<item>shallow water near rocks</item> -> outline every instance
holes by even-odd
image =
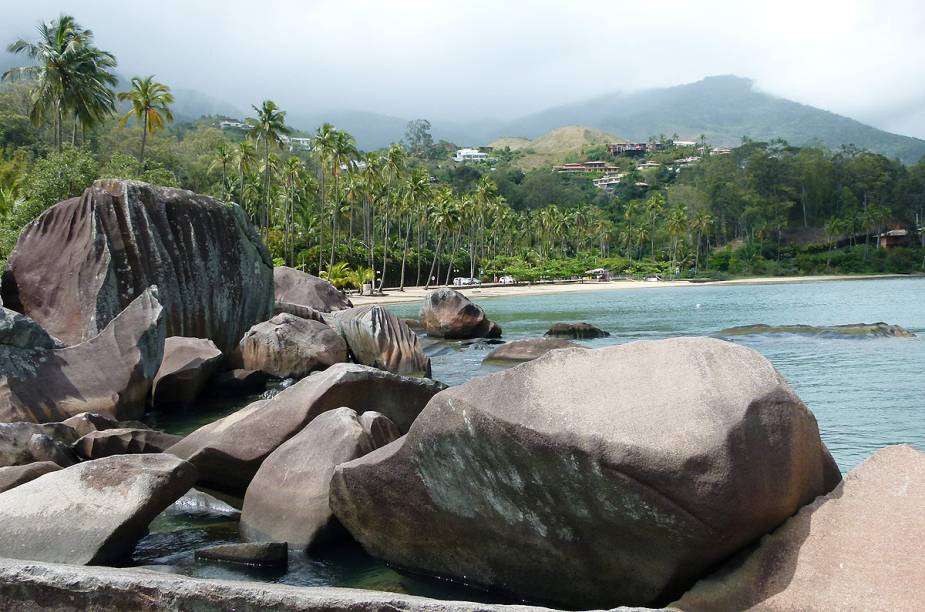
[[[637,340],[690,335],[710,335],[729,327],[758,323],[828,325],[882,321],[901,326],[918,335],[913,338],[843,338],[795,334],[757,334],[728,338],[757,350],[770,359],[815,414],[824,440],[845,473],[879,448],[888,444],[909,443],[925,451],[925,278],[910,278],[755,285],[668,287],[551,295],[485,298],[470,294],[504,329],[504,341],[540,337],[553,323],[586,321],[610,332],[612,337],[578,342],[594,348]],[[449,582],[404,574],[369,556],[356,544],[345,544],[311,555],[291,550],[288,571],[281,572],[194,560],[193,551],[207,545],[239,541],[236,519],[225,516],[164,515],[152,522],[151,533],[137,547],[132,563],[200,577],[252,580],[309,586],[335,586],[381,590],[445,599],[506,603],[510,600]],[[433,359],[433,377],[449,384],[460,384],[473,377],[500,371],[504,366],[482,364],[482,359],[497,345],[486,341],[434,341],[423,338],[428,353]],[[260,397],[256,396],[233,402],[208,401],[185,415],[162,416],[156,424],[170,432],[185,434]],[[402,317],[417,318],[420,304],[389,305],[389,309]]]

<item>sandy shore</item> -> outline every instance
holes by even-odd
[[[888,278],[908,278],[908,275],[885,274],[883,275],[835,275],[750,278],[696,283],[683,280],[650,282],[626,280],[599,282],[523,285],[513,285],[482,287],[452,287],[476,301],[481,298],[593,292],[629,289],[652,289],[672,287],[720,286],[725,285],[793,283],[819,282],[845,280],[864,280]],[[421,287],[406,287],[404,292],[387,289],[384,295],[370,296],[350,295],[351,301],[357,306],[376,303],[381,304],[411,302],[420,302],[428,291]]]

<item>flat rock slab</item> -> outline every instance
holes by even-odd
[[[373,409],[387,416],[405,433],[428,400],[447,386],[432,380],[401,376],[366,366],[342,363],[307,377],[267,400],[259,400],[228,416],[197,429],[167,451],[192,462],[199,469],[201,485],[236,495],[243,494],[260,465],[269,454],[300,431],[319,414],[343,406],[349,407],[360,413]]]
[[[484,358],[483,362],[502,362],[519,363],[533,360],[553,350],[569,348],[585,348],[566,339],[554,338],[542,338],[540,339],[527,339],[508,342],[493,350]]]
[[[803,508],[773,533],[763,538],[757,549],[700,582],[673,605],[686,611],[741,610],[921,610],[925,585],[925,454],[909,446],[892,446],[880,450],[846,476],[843,482],[831,492]]]
[[[288,546],[286,542],[245,542],[212,546],[196,550],[194,557],[198,560],[217,561],[237,564],[284,568],[288,565]]]
[[[1,493],[26,483],[45,474],[62,469],[62,466],[50,461],[41,461],[25,465],[15,466],[0,467],[0,493]]]
[[[861,323],[830,326],[819,326],[799,324],[793,325],[775,325],[759,324],[740,326],[723,329],[715,334],[719,337],[764,334],[791,334],[843,338],[886,337],[914,337],[915,334],[897,325],[893,325],[882,322],[870,324]]]
[[[234,350],[247,328],[270,317],[273,309],[273,276],[271,255],[239,206],[180,189],[160,187],[134,181],[100,180],[84,191],[83,195],[54,205],[23,229],[10,259],[0,292],[6,305],[31,317],[51,334],[70,346],[92,338],[149,286],[157,286],[165,313],[166,335],[211,339],[221,351]]]
[[[554,337],[576,339],[590,339],[610,336],[610,333],[585,322],[577,323],[560,323],[555,324],[546,332],[545,336]]]
[[[192,465],[173,456],[164,454],[122,455],[87,462],[49,473],[0,494],[0,556],[18,559],[65,562],[75,564],[102,564],[122,561],[131,553],[140,538],[146,534],[150,523],[156,516],[186,492],[195,483],[196,471]]]

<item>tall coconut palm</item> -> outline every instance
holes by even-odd
[[[118,100],[123,101],[129,101],[133,107],[120,118],[119,125],[124,126],[133,116],[142,126],[142,137],[139,159],[139,163],[143,168],[146,142],[148,134],[153,135],[159,129],[164,128],[165,120],[172,123],[173,117],[170,106],[175,100],[167,85],[154,81],[154,74],[143,78],[137,77],[132,78],[130,89],[118,94]]]
[[[424,168],[417,168],[409,175],[404,183],[402,197],[403,211],[406,217],[406,227],[402,258],[400,280],[400,291],[404,291],[406,261],[410,243],[411,230],[418,211],[429,197],[430,193],[430,183],[429,176]],[[401,224],[399,222],[399,233]]]
[[[247,139],[239,143],[235,150],[234,159],[234,163],[236,167],[238,176],[237,195],[239,203],[245,210],[250,211],[251,209],[248,204],[248,195],[247,190],[248,178],[253,171],[257,163],[258,158],[255,144]],[[252,215],[252,221],[257,221]]]
[[[296,203],[300,196],[304,180],[305,168],[302,160],[294,156],[288,159],[283,168],[282,178],[285,184],[286,190],[285,233],[285,244],[284,249],[288,265],[293,264],[293,247],[292,234]]]
[[[209,174],[221,168],[221,181],[222,197],[226,199],[228,198],[227,168],[234,162],[235,154],[235,150],[228,142],[223,140],[215,149],[215,156],[208,169]]]
[[[269,213],[271,170],[271,165],[269,161],[271,145],[277,146],[281,145],[285,136],[292,131],[285,124],[286,111],[281,111],[273,100],[264,100],[260,107],[251,105],[258,117],[247,119],[247,123],[251,126],[247,136],[257,143],[263,142],[264,176],[262,191],[262,205],[258,216],[260,225],[265,235],[269,227]]]
[[[347,132],[336,130],[333,135],[330,156],[334,195],[334,202],[332,223],[331,258],[330,256],[329,267],[334,264],[338,227],[338,220],[343,206],[342,195],[339,190],[339,177],[343,169],[349,171],[355,167],[355,160],[358,154],[353,137]]]
[[[381,291],[385,283],[388,260],[389,238],[389,215],[391,211],[397,208],[397,195],[394,184],[399,181],[402,174],[405,170],[407,159],[407,152],[401,144],[392,144],[387,151],[385,158],[385,170],[388,176],[386,193],[383,203],[385,210],[384,218],[382,275],[380,280],[379,289]]]
[[[111,70],[117,65],[114,55],[93,46],[93,32],[79,25],[73,17],[64,14],[57,19],[38,26],[39,38],[35,43],[20,39],[7,46],[9,53],[25,55],[32,60],[32,64],[7,70],[3,75],[3,80],[28,79],[32,81],[30,118],[35,127],[50,118],[53,122],[55,146],[60,150],[63,141],[62,130],[65,112],[74,116],[74,129],[72,140],[76,141],[77,123],[86,128],[100,122],[114,111],[114,95],[111,87],[118,81]]]

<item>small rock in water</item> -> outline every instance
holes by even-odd
[[[169,515],[198,516],[216,516],[237,518],[240,514],[240,510],[218,498],[196,489],[192,489],[167,508],[164,512]]]
[[[585,322],[577,323],[560,323],[555,324],[546,332],[545,336],[556,337],[561,337],[575,339],[589,339],[610,336],[610,333]]]
[[[716,335],[721,337],[762,334],[795,334],[842,338],[883,337],[914,337],[915,334],[897,325],[893,325],[881,322],[870,324],[863,323],[828,326],[818,326],[801,324],[789,325],[777,325],[757,324],[732,327],[721,330]]]
[[[259,543],[241,543],[217,545],[197,550],[195,556],[197,560],[219,561],[223,562],[270,567],[286,567],[288,563],[288,546],[286,542],[261,542]]]

